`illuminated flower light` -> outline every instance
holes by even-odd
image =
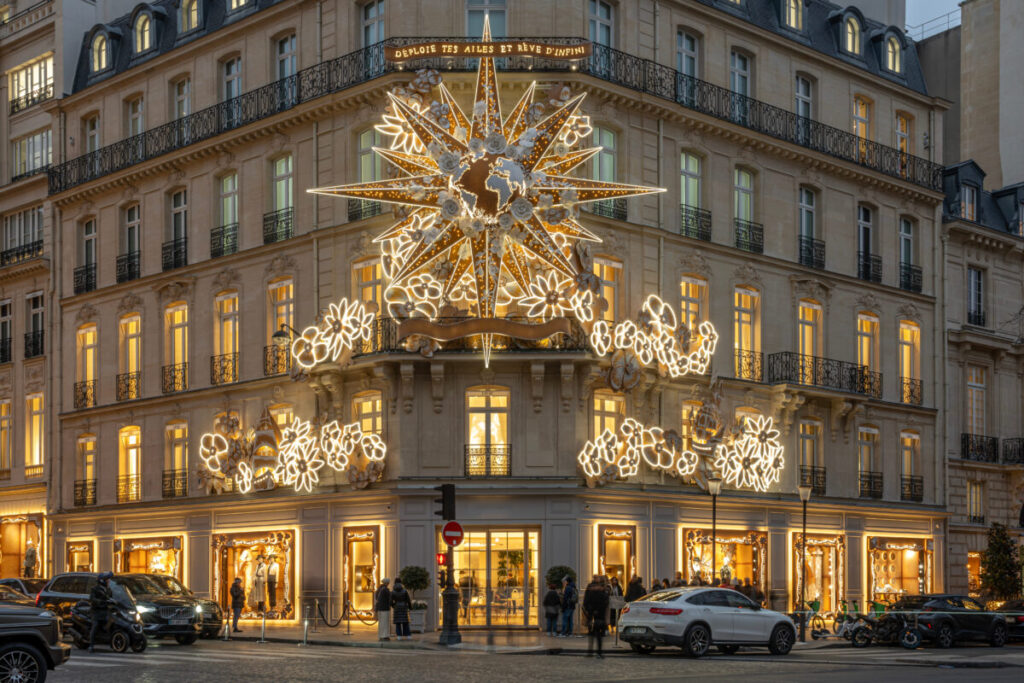
[[[614,467],[618,457],[619,444],[617,435],[609,429],[605,429],[595,442],[587,442],[577,459],[587,478],[596,479],[602,476],[609,467],[614,468],[616,477],[619,471]]]
[[[771,417],[758,416],[753,418],[745,417],[743,433],[729,445],[722,444],[717,447],[714,467],[721,472],[724,482],[742,488],[753,488],[760,492],[766,492],[770,486],[778,482],[784,465],[783,446],[778,440],[779,431],[774,428]]]
[[[544,319],[559,316],[571,308],[571,304],[564,294],[569,285],[568,279],[559,278],[555,272],[550,272],[539,277],[529,284],[530,296],[523,299],[521,303],[527,310],[527,315]]]
[[[590,335],[590,342],[596,354],[603,357],[610,352],[613,342],[612,334],[608,322],[604,320],[598,320],[594,325]]]
[[[352,350],[361,342],[370,340],[373,330],[374,313],[367,311],[363,303],[342,298],[338,303],[330,305],[322,323],[318,326],[307,327],[298,338],[293,341],[291,349],[292,356],[301,367],[309,369],[329,359],[335,362],[339,361],[347,352]]]
[[[608,371],[608,384],[614,391],[627,391],[638,385],[640,378],[640,363],[635,353],[629,349],[619,349],[612,355],[611,366]]]
[[[294,417],[292,425],[284,430],[279,452],[279,462],[274,476],[285,485],[292,485],[297,492],[310,492],[319,482],[319,470],[325,465],[318,439],[313,435],[310,423]]]
[[[681,437],[673,430],[665,431],[658,427],[648,427],[633,418],[625,418],[619,426],[618,434],[607,429],[594,441],[587,441],[576,458],[587,480],[588,486],[597,486],[638,474],[641,461],[655,471],[664,471],[674,476],[687,477],[694,475],[699,464],[699,457],[695,452],[683,450]]]

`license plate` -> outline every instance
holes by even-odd
[[[189,625],[190,621],[189,619],[172,619],[168,622],[173,626],[182,626]]]
[[[624,629],[622,633],[641,633],[645,631],[645,627],[635,626],[629,626]]]

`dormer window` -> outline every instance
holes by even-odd
[[[240,9],[246,6],[248,0],[229,0],[228,5],[230,11],[235,11]]]
[[[148,14],[141,14],[136,20],[134,28],[134,41],[136,54],[142,53],[149,50],[152,46],[152,22]]]
[[[802,0],[784,0],[784,20],[785,26],[793,30],[798,31],[802,31]]]
[[[107,51],[108,47],[108,43],[106,35],[101,33],[96,35],[93,40],[91,50],[91,62],[92,70],[95,74],[106,69],[108,65],[108,56]]]
[[[183,0],[181,7],[181,16],[180,20],[181,32],[184,33],[196,29],[199,24],[199,0]]]
[[[886,40],[886,68],[890,71],[896,73],[901,73],[902,69],[902,55],[900,41],[894,36],[889,36]]]
[[[844,21],[844,27],[843,31],[844,39],[844,47],[846,52],[856,55],[861,55],[861,27],[859,22],[854,16],[849,16]]]
[[[962,209],[961,216],[966,220],[974,222],[978,221],[978,192],[977,188],[972,185],[964,184],[961,189],[962,203]]]

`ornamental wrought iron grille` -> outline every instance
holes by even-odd
[[[211,230],[210,239],[210,254],[211,258],[216,258],[236,253],[238,250],[238,241],[237,237],[238,229],[238,223],[232,223],[227,225],[216,227]]]
[[[711,211],[683,204],[680,207],[680,235],[704,241],[711,241],[712,217]]]
[[[923,477],[919,475],[901,475],[901,500],[919,502],[923,501]]]
[[[825,265],[825,241],[802,235],[798,237],[799,257],[799,263],[804,266],[819,269],[824,269]]]
[[[880,256],[871,254],[864,251],[858,251],[857,264],[857,276],[859,279],[876,283],[880,283],[882,279],[882,260]]]
[[[912,405],[921,405],[923,402],[923,384],[922,380],[913,378],[900,377],[901,402]]]
[[[135,502],[141,500],[141,475],[126,475],[124,476],[119,476],[117,480],[117,503]]]
[[[967,433],[961,433],[961,459],[983,462],[998,462],[999,456],[999,439],[995,437],[986,436]]]
[[[811,486],[812,492],[815,496],[824,496],[826,492],[826,468],[819,466],[800,465],[800,482],[801,486]]]
[[[174,470],[164,470],[162,478],[162,494],[164,498],[179,497],[183,497],[187,495],[188,470],[184,469],[178,469]]]
[[[904,262],[900,262],[900,288],[912,292],[919,293],[922,291],[923,279],[921,267]]]
[[[861,471],[859,474],[859,487],[860,497],[864,498],[881,499],[883,494],[883,476],[881,472],[867,471]]]
[[[290,239],[293,235],[293,226],[294,208],[286,208],[263,215],[263,240],[264,244],[270,244]]]
[[[238,379],[238,353],[226,354],[211,356],[210,361],[210,381],[212,385],[218,385],[236,382]]]
[[[96,479],[90,479],[86,480],[76,480],[74,483],[74,506],[87,506],[96,504]]]
[[[42,255],[43,247],[42,239],[31,242],[7,249],[0,252],[0,266],[5,266],[36,258]]]
[[[162,392],[166,394],[188,390],[188,362],[183,363],[162,366]]]
[[[76,382],[74,386],[74,405],[75,409],[82,409],[96,406],[96,400],[97,380],[87,380],[89,381]]]
[[[735,231],[735,245],[738,249],[752,253],[763,254],[764,239],[763,236],[763,225],[761,224],[737,218],[734,219]]]
[[[350,199],[348,202],[348,220],[352,222],[369,218],[383,213],[383,205],[380,201],[368,200]]]
[[[81,266],[75,268],[73,275],[73,290],[75,294],[80,294],[92,291],[96,288],[96,277],[97,265],[94,263]]]
[[[465,477],[475,478],[506,477],[511,476],[510,460],[511,448],[510,444],[492,444],[488,445],[465,445]]]
[[[117,379],[116,395],[118,401],[132,400],[140,398],[140,385],[141,373],[136,372],[130,373],[122,373],[117,375]]]
[[[118,284],[140,278],[141,273],[140,268],[140,252],[136,251],[125,254],[122,254],[117,257],[116,264],[116,280]]]
[[[24,355],[26,359],[43,355],[44,351],[44,346],[45,332],[41,330],[25,333],[24,338]]]

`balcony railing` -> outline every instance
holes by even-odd
[[[0,23],[0,41],[30,27],[41,21],[54,15],[56,3],[51,0],[42,0],[9,16],[6,21]]]
[[[506,444],[495,445],[465,445],[465,477],[510,477],[510,445]]]
[[[218,385],[236,382],[238,378],[238,353],[226,354],[211,356],[210,361],[210,381],[212,385]]]
[[[117,482],[117,503],[135,502],[141,500],[141,479],[140,475],[128,475],[118,477]]]
[[[967,319],[968,324],[980,327],[985,327],[986,323],[986,318],[984,310],[968,310]]]
[[[11,342],[11,337],[8,337],[0,339],[0,363],[8,363],[12,361]]]
[[[74,505],[78,507],[96,505],[96,479],[88,479],[86,480],[76,480],[74,483]]]
[[[858,251],[857,264],[857,277],[863,280],[878,283],[882,281],[882,260],[880,256],[871,254],[863,251]]]
[[[616,198],[603,200],[582,205],[584,209],[596,215],[623,221],[627,220],[627,206],[625,198]]]
[[[44,476],[45,470],[45,465],[41,464],[25,465],[25,478],[38,478]]]
[[[118,401],[132,400],[140,398],[140,383],[141,373],[137,372],[131,373],[122,373],[117,375],[116,397]]]
[[[995,437],[986,436],[969,433],[961,433],[961,458],[967,460],[995,463],[999,461],[999,439]]]
[[[380,201],[368,200],[348,199],[348,220],[352,222],[365,219],[379,215],[383,212],[383,205]]]
[[[210,257],[215,258],[236,253],[238,249],[237,235],[238,227],[238,223],[232,223],[227,225],[216,227],[211,230],[210,241]]]
[[[24,358],[30,358],[40,356],[44,354],[44,331],[38,331],[24,333],[24,339],[25,344],[24,349]]]
[[[738,218],[734,219],[735,229],[735,246],[739,249],[749,252],[759,254],[763,253],[763,225]]]
[[[507,71],[576,72],[681,105],[690,110],[739,125],[753,131],[936,191],[942,192],[942,166],[879,143],[858,138],[852,132],[800,117],[792,112],[731,92],[726,88],[684,75],[671,67],[594,43],[590,57],[576,61],[546,59],[527,56],[502,58],[500,67]],[[284,79],[266,85],[140,134],[78,157],[49,170],[49,193],[57,193],[179,149],[184,144],[196,144],[231,130],[261,120],[314,99],[340,92],[401,68],[410,73],[427,67],[445,71],[470,71],[476,69],[476,59],[441,56],[407,61],[399,65],[384,58],[384,48],[430,40],[422,37],[393,38],[310,67]],[[575,45],[584,41],[572,38],[530,38],[555,45]],[[461,42],[476,42],[472,39],[457,39]]]
[[[711,211],[683,204],[680,207],[680,234],[684,236],[705,241],[711,241],[712,219]]]
[[[901,402],[913,405],[921,405],[923,402],[923,382],[919,379],[900,377]]]
[[[819,269],[824,269],[825,265],[825,242],[821,240],[806,236],[801,235],[799,238],[799,263],[804,266]]]
[[[919,475],[901,475],[901,500],[906,501],[922,502],[923,498],[923,477]]]
[[[900,262],[900,288],[909,291],[919,293],[922,291],[923,280],[921,267],[904,262]]]
[[[586,331],[574,320],[570,320],[571,334],[558,334],[547,339],[535,341],[513,339],[498,335],[492,335],[492,352],[497,353],[513,353],[549,351],[556,352],[585,352],[589,349]],[[398,326],[401,321],[391,318],[378,318],[374,320],[370,341],[357,341],[353,356],[361,356],[379,353],[406,352],[404,341],[398,341]],[[479,353],[482,349],[479,334],[443,343],[441,350],[445,352],[464,352]],[[443,317],[435,320],[440,323],[452,323],[467,320],[463,317],[453,318]],[[514,321],[523,320],[523,318],[511,317],[506,319]]]
[[[882,392],[882,375],[863,366],[839,360],[804,355],[793,352],[779,352],[768,356],[768,382],[773,384],[780,383],[793,383],[867,395],[878,398]]]
[[[813,495],[818,496],[824,496],[826,492],[826,471],[824,467],[800,465],[800,480],[801,486],[811,486]]]
[[[162,246],[162,270],[166,271],[186,266],[188,262],[187,255],[187,237],[182,237],[170,241],[164,242]]]
[[[92,291],[96,288],[96,263],[80,266],[75,268],[73,275],[74,282],[73,283],[74,294],[80,294]]]
[[[1024,438],[1008,438],[1002,440],[1002,462],[1005,464],[1017,464],[1024,465]]]
[[[969,523],[974,524],[985,524],[985,516],[977,514],[969,514],[967,517]]]
[[[188,472],[186,469],[168,470],[163,470],[162,485],[162,493],[164,498],[179,497],[183,497],[187,495]]]
[[[294,208],[286,208],[263,215],[263,244],[270,244],[290,239],[293,235],[293,220]]]
[[[736,378],[759,382],[763,381],[763,355],[761,352],[739,349],[734,350],[735,365],[734,366]]]
[[[97,380],[92,380],[76,382],[74,386],[74,409],[82,409],[96,406],[96,398]]]
[[[140,252],[136,251],[119,255],[116,260],[116,279],[117,283],[122,283],[140,278]]]
[[[43,241],[42,239],[3,250],[0,254],[0,266],[6,266],[36,258],[42,255],[43,247]]]
[[[25,94],[10,101],[10,113],[14,114],[40,102],[50,99],[54,96],[54,88],[52,82],[31,92]]]
[[[290,346],[279,346],[273,344],[264,347],[264,376],[270,376],[287,373],[290,369],[291,365],[290,357],[291,359]]]
[[[162,392],[166,394],[188,390],[188,362],[183,363],[162,366]]]
[[[883,476],[881,472],[861,471],[859,474],[859,495],[863,498],[869,498],[880,499],[883,494]]]

